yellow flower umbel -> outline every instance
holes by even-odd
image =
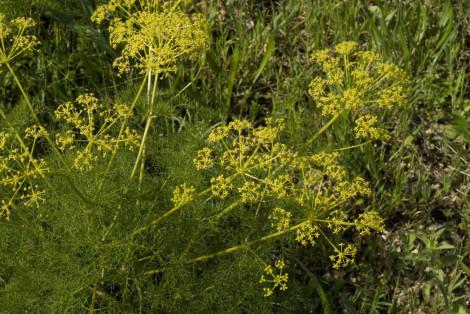
[[[5,16],[0,13],[0,64],[7,64],[17,57],[34,49],[39,43],[36,36],[27,34],[29,29],[35,26],[37,24],[30,18],[19,17],[9,21],[5,21]]]
[[[105,20],[109,21],[110,44],[114,48],[122,48],[121,55],[113,63],[119,74],[128,73],[133,67],[141,73],[151,73],[157,76],[161,74],[176,71],[176,61],[183,55],[193,56],[208,45],[207,24],[204,18],[199,14],[188,15],[178,8],[178,1],[143,0],[145,1],[114,0],[97,8],[91,19],[97,23],[101,23]]]
[[[283,259],[280,259],[275,262],[274,269],[271,265],[267,265],[264,270],[265,274],[262,275],[258,283],[269,283],[272,285],[263,288],[264,297],[268,297],[272,295],[277,288],[280,291],[286,291],[288,287],[287,284],[288,278],[288,274],[283,272],[284,266],[285,268],[285,263]]]
[[[354,259],[357,252],[357,248],[354,245],[350,244],[345,245],[344,243],[340,243],[338,246],[334,248],[335,254],[330,256],[330,260],[332,261],[334,270],[335,269],[339,269],[339,268],[348,266],[354,264]]]
[[[186,184],[181,184],[183,185],[178,186],[174,189],[173,194],[172,201],[175,207],[180,207],[192,201],[193,200],[196,189],[193,187]]]
[[[373,52],[360,50],[358,43],[348,41],[336,45],[334,49],[316,51],[312,56],[312,60],[320,66],[323,72],[323,76],[318,76],[311,82],[309,92],[324,116],[329,116],[335,119],[343,112],[347,111],[352,113],[356,121],[356,137],[368,140],[388,139],[387,131],[376,126],[377,119],[376,115],[379,110],[405,106],[409,82],[405,72],[393,64],[381,61],[379,55]]]
[[[48,135],[46,130],[37,125],[35,125],[26,129],[25,134],[15,140],[15,136],[5,132],[0,132],[0,187],[5,188],[0,195],[0,216],[9,221],[12,205],[21,203],[28,207],[34,207],[38,208],[44,201],[44,192],[38,185],[38,181],[47,174],[49,170],[44,159],[33,157],[38,141]]]
[[[91,94],[86,94],[78,97],[74,103],[68,102],[61,105],[55,111],[56,118],[64,122],[64,131],[56,135],[55,140],[58,147],[61,151],[71,150],[75,152],[73,167],[79,170],[91,170],[95,161],[100,157],[105,158],[107,154],[112,152],[125,144],[130,150],[137,146],[140,138],[136,131],[126,126],[117,136],[112,133],[117,128],[133,114],[129,106],[118,104],[111,109],[105,107],[96,97]]]
[[[273,169],[281,167],[282,163],[293,157],[292,152],[284,145],[278,142],[279,133],[283,128],[283,121],[276,121],[268,120],[267,125],[255,128],[248,120],[236,120],[231,122],[226,126],[220,126],[212,130],[208,137],[209,146],[198,151],[197,156],[193,160],[196,169],[200,171],[209,168],[219,170],[225,174],[211,178],[211,188],[213,196],[222,199],[228,197],[233,186],[241,203],[248,204],[256,204],[264,197],[274,198],[287,197],[292,191],[292,183],[290,178],[286,173],[272,174]]]
[[[264,211],[276,236],[295,232],[295,239],[301,246],[314,246],[320,237],[324,237],[336,253],[333,265],[336,269],[353,263],[353,251],[349,245],[342,250],[342,245],[335,246],[330,239],[348,229],[356,230],[360,235],[367,235],[372,230],[383,231],[383,220],[375,211],[350,217],[347,207],[355,198],[371,196],[371,192],[368,182],[360,177],[351,177],[339,161],[340,152],[322,152],[309,155],[301,155],[280,142],[280,134],[284,126],[283,121],[274,121],[268,118],[265,126],[254,127],[249,121],[236,119],[228,124],[213,129],[208,136],[209,147],[201,149],[193,161],[196,169],[202,171],[209,167],[217,174],[210,179],[212,196],[222,203],[229,202],[217,217],[228,214],[237,204],[248,205],[252,208],[258,208],[253,214],[258,216],[260,208]],[[289,208],[278,206],[279,202],[290,204]]]
[[[157,88],[158,82],[161,77],[176,71],[177,63],[183,56],[194,57],[201,51],[206,49],[209,42],[207,21],[201,14],[187,14],[181,9],[191,1],[169,0],[144,0],[140,1],[132,0],[111,0],[107,4],[99,6],[92,16],[92,20],[99,24],[107,21],[109,26],[110,42],[112,47],[121,51],[120,56],[115,59],[113,65],[118,71],[118,75],[122,75],[134,69],[139,73],[144,75],[141,87],[135,98],[132,107],[136,104],[143,88],[147,83],[146,123],[136,160],[130,176],[132,179],[136,175],[138,167],[142,162],[146,151],[145,144],[152,122],[156,117],[154,113]],[[139,187],[142,181],[143,174],[141,169],[139,177]]]

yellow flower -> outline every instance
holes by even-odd
[[[283,259],[280,259],[275,262],[274,269],[271,265],[267,265],[264,270],[264,274],[260,277],[259,283],[271,283],[271,286],[267,287],[263,287],[264,297],[268,297],[272,295],[277,288],[281,291],[286,291],[288,288],[287,284],[288,278],[288,274],[283,272],[284,266],[285,268],[285,263]]]
[[[197,170],[203,170],[211,166],[213,162],[212,150],[208,147],[204,147],[204,148],[200,150],[197,152],[197,156],[193,159],[193,163],[195,166]]]
[[[180,207],[192,201],[193,200],[196,189],[194,187],[190,186],[189,187],[186,183],[176,187],[173,192],[173,194],[172,201],[175,207]]]
[[[278,198],[282,198],[286,197],[291,194],[291,193],[293,186],[291,178],[289,175],[283,175],[273,178],[268,178],[266,181],[267,185],[269,189],[268,191],[271,196]]]
[[[42,202],[42,203],[46,200],[41,196],[46,192],[39,190],[37,185],[33,186],[35,187],[29,186],[30,187],[24,189],[25,194],[21,196],[21,199],[25,199],[25,205],[29,207],[39,207],[39,203]]]
[[[402,106],[405,102],[409,83],[406,73],[398,67],[390,63],[380,62],[379,57],[375,52],[367,51],[358,51],[359,45],[351,41],[346,41],[335,46],[334,51],[328,50],[320,50],[314,53],[312,57],[313,61],[320,64],[324,73],[324,77],[320,76],[314,78],[310,85],[309,92],[325,116],[337,115],[344,111],[355,113],[367,111],[371,112],[375,109],[389,109],[395,106]]]
[[[93,94],[84,94],[77,97],[75,103],[67,102],[59,106],[55,112],[56,118],[65,122],[65,131],[56,134],[55,141],[61,151],[76,148],[77,150],[73,166],[77,169],[84,171],[92,170],[94,162],[98,160],[98,154],[104,159],[109,152],[113,151],[122,145],[131,150],[139,144],[139,136],[137,132],[129,127],[125,127],[117,136],[113,132],[113,127],[119,130],[119,124],[123,124],[132,115],[132,111],[128,106],[119,104],[108,110]]]
[[[28,127],[25,131],[25,137],[28,138],[32,138],[35,140],[42,137],[44,138],[48,136],[48,134],[46,130],[42,126],[38,125],[34,125],[30,127]]]
[[[27,34],[28,29],[33,27],[37,24],[31,18],[19,17],[12,20],[9,23],[5,21],[4,15],[0,14],[0,64],[5,64],[10,62],[19,56],[35,49],[35,48],[39,43],[36,36]]]
[[[356,230],[363,236],[369,235],[371,230],[376,230],[374,231],[382,232],[384,229],[384,221],[382,217],[375,211],[371,211],[360,214],[358,219],[355,220],[355,222]]]
[[[296,239],[294,239],[302,245],[302,246],[306,246],[309,244],[313,247],[316,243],[316,238],[317,240],[320,236],[320,232],[319,227],[315,225],[307,222],[303,224],[302,225],[302,226],[297,229],[296,234]]]
[[[347,222],[347,220],[348,216],[346,212],[342,210],[335,210],[329,215],[328,220],[331,220],[330,221],[327,225],[330,230],[335,234],[339,233],[345,229],[345,226],[341,223]]]
[[[350,244],[346,245],[343,243],[339,243],[338,247],[333,248],[336,254],[330,256],[330,259],[333,264],[333,268],[335,269],[339,269],[339,268],[354,264],[354,259],[357,252],[357,248],[354,245]]]
[[[383,139],[385,140],[389,138],[389,136],[385,130],[381,128],[376,127],[377,123],[377,117],[372,115],[365,115],[360,117],[355,121],[356,125],[354,129],[355,133],[355,137],[368,140],[378,140]]]
[[[212,129],[210,133],[209,132],[208,140],[211,142],[219,142],[224,140],[229,135],[230,131],[230,129],[226,126],[219,126],[219,127]]]
[[[237,189],[240,194],[241,199],[242,203],[254,203],[260,200],[261,194],[261,186],[258,184],[252,181],[246,181],[243,185],[243,186]]]
[[[343,55],[349,55],[356,51],[358,45],[356,42],[350,41],[345,41],[335,46],[335,51],[340,54]]]
[[[66,132],[56,134],[55,139],[55,141],[59,149],[59,150],[64,151],[67,149],[75,148],[74,147],[75,140],[73,131],[69,130],[65,131]]]
[[[248,130],[252,129],[253,126],[252,125],[248,120],[245,119],[241,120],[237,119],[229,123],[228,128],[235,131],[240,132],[245,131],[243,130]]]
[[[292,213],[283,209],[279,207],[278,207],[273,210],[273,211],[269,217],[269,219],[273,221],[271,224],[278,232],[285,230],[289,228],[290,222],[292,215]]]
[[[109,20],[110,45],[114,48],[122,47],[121,54],[113,63],[120,76],[134,68],[141,73],[150,72],[154,75],[165,74],[176,71],[176,62],[182,55],[194,56],[200,51],[207,48],[209,42],[207,21],[199,14],[188,15],[176,7],[168,4],[171,2],[142,1],[138,6],[132,1],[111,1],[106,5],[100,6],[92,16],[92,21],[100,23],[107,19]]]
[[[232,185],[229,180],[222,175],[217,176],[219,177],[211,178],[211,189],[213,196],[222,199],[226,198],[229,194],[232,188]]]

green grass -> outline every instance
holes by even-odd
[[[76,173],[70,180],[100,205],[100,210],[71,195],[70,188],[60,176],[51,179],[55,191],[47,210],[27,212],[18,217],[16,227],[0,221],[0,313],[81,313],[89,311],[93,292],[96,296],[95,313],[428,313],[468,313],[470,306],[470,201],[470,92],[469,69],[470,3],[466,1],[374,1],[300,1],[230,1],[209,0],[197,2],[195,8],[208,18],[212,35],[210,48],[201,60],[182,62],[174,76],[163,80],[158,98],[158,117],[149,137],[143,190],[127,183],[127,176],[135,158],[131,153],[120,155],[103,191],[97,196],[92,186],[101,179],[98,171],[85,176]],[[217,203],[203,200],[186,211],[177,213],[162,225],[124,244],[120,240],[128,232],[146,224],[170,207],[173,187],[184,182],[206,187],[208,177],[195,172],[191,162],[195,152],[203,146],[209,129],[222,121],[244,116],[258,124],[268,116],[286,118],[284,141],[306,152],[312,149],[306,142],[325,122],[307,92],[309,83],[318,71],[309,58],[314,49],[329,47],[343,40],[354,40],[404,68],[413,80],[407,107],[379,117],[392,135],[390,142],[367,145],[343,157],[342,162],[352,174],[365,176],[372,184],[374,196],[352,207],[378,210],[385,219],[386,232],[366,239],[352,238],[359,248],[356,265],[335,272],[331,269],[328,257],[331,252],[325,243],[311,249],[300,248],[287,240],[279,240],[199,264],[183,265],[184,258],[207,254],[265,234],[264,230],[249,231],[256,222],[240,207],[234,216],[217,221],[207,219],[222,209]],[[0,7],[12,16],[31,15],[41,23],[37,33],[42,43],[38,52],[15,65],[44,122],[49,122],[57,105],[84,92],[93,92],[108,102],[130,102],[138,87],[138,75],[116,78],[111,66],[115,53],[108,45],[105,32],[88,21],[96,1],[67,1],[66,12],[60,1],[22,1],[0,0]],[[280,250],[285,250],[289,272],[289,290],[264,299],[258,281],[264,267],[255,261],[260,257],[266,261],[274,260]],[[5,72],[0,72],[0,103],[20,130],[27,125],[27,109],[11,77]],[[332,132],[320,137],[313,148],[319,150],[342,147],[351,131],[351,124],[337,123]],[[102,244],[103,228],[109,228],[108,239]],[[137,129],[144,129],[140,119],[131,121]],[[183,256],[178,256],[174,248],[183,249]]]

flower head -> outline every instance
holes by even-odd
[[[206,49],[209,41],[207,29],[207,23],[203,16],[199,14],[190,15],[185,13],[170,1],[142,1],[137,5],[137,1],[113,0],[106,5],[98,7],[92,17],[93,21],[100,24],[105,20],[109,20],[110,43],[112,47],[121,49],[121,54],[113,63],[120,76],[134,68],[141,73],[146,73],[150,72],[154,75],[167,74],[176,70],[176,63],[179,58],[184,55],[191,57],[195,56],[197,52]]]
[[[19,56],[31,51],[35,49],[39,42],[36,36],[28,34],[30,28],[34,27],[36,24],[32,18],[18,17],[10,21],[6,21],[4,15],[0,14],[0,65],[8,63]]]
[[[272,295],[277,288],[281,291],[286,291],[288,287],[287,284],[288,278],[288,274],[283,272],[284,266],[285,268],[285,263],[283,259],[280,259],[275,262],[274,267],[267,265],[264,270],[264,274],[260,277],[259,283],[269,283],[272,285],[263,288],[264,297],[268,297]]]

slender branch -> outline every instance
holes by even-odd
[[[371,140],[358,144],[346,147],[333,150],[335,152],[339,151],[343,151],[356,148],[367,145],[368,144],[372,142],[374,140]]]
[[[310,144],[316,139],[323,133],[327,130],[329,126],[330,126],[337,120],[340,115],[340,113],[338,113],[330,119],[314,136],[307,141],[307,144]]]
[[[137,170],[139,162],[140,162],[143,155],[146,137],[147,137],[151,124],[152,119],[156,117],[154,116],[149,116],[147,119],[147,120],[141,142],[139,149],[139,151],[135,162],[130,176],[130,179],[133,179]]]
[[[99,185],[99,190],[101,190],[104,183],[106,177],[109,172],[118,150],[118,146],[117,144],[113,151],[109,162],[108,163],[107,167],[102,177],[103,178]],[[145,86],[145,84],[148,78],[148,75],[146,75],[143,80],[135,97],[131,105],[131,110],[133,110],[136,105]],[[127,125],[127,120],[125,120],[123,124],[121,126],[118,136],[120,139]]]
[[[186,202],[188,203],[181,204],[172,208],[166,212],[162,215],[152,221],[148,224],[137,229],[132,232],[129,236],[131,238],[140,233],[141,233],[152,226],[159,224],[164,219],[180,209],[184,206],[190,203],[191,202]],[[198,197],[203,196],[203,195],[208,193],[211,189],[209,188],[197,194]]]
[[[246,248],[254,244],[270,240],[293,231],[301,227],[306,221],[302,221],[302,222],[289,228],[285,230],[270,234],[256,240],[251,241],[228,248],[212,254],[200,256],[201,257],[193,258],[185,263],[194,263],[208,260],[217,257],[232,253],[244,248]]]

